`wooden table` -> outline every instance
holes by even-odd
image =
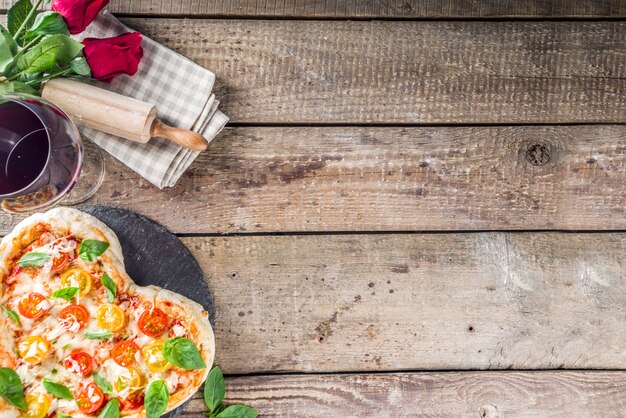
[[[626,0],[435,1],[431,0],[229,0],[112,0],[111,8],[129,25],[217,73],[216,93],[232,122],[173,189],[160,191],[110,157],[106,182],[92,203],[120,206],[147,215],[179,234],[203,267],[216,304],[217,361],[228,375],[228,401],[249,403],[267,416],[299,417],[440,416],[493,417],[626,417],[626,234]],[[198,394],[186,409],[185,416],[197,416],[205,408]],[[5,234],[20,217],[1,215],[0,230]]]

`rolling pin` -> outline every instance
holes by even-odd
[[[189,149],[196,151],[204,151],[207,147],[207,141],[200,134],[190,131],[169,126],[157,118],[157,109],[154,105],[84,83],[64,78],[56,78],[45,83],[41,93],[42,97],[59,107],[77,124],[88,127],[141,143],[146,143],[153,137],[162,137]]]

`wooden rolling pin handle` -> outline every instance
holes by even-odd
[[[182,146],[190,149],[194,151],[203,151],[207,149],[208,144],[205,138],[199,134],[195,132],[178,128],[172,127],[163,123],[163,122],[155,118],[151,130],[151,137],[164,137]]]

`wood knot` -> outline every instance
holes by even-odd
[[[479,417],[482,418],[499,418],[499,414],[498,410],[495,405],[489,404],[485,404],[480,407],[479,412]]]
[[[526,157],[527,162],[534,166],[542,166],[546,164],[550,161],[550,152],[549,147],[543,144],[536,143],[528,146],[525,157]]]

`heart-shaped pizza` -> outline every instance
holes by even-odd
[[[1,323],[3,328],[0,337],[0,417],[55,417],[59,418],[97,416],[157,417],[181,404],[196,392],[206,378],[214,357],[214,338],[207,312],[198,304],[180,295],[154,286],[142,287],[135,284],[125,272],[121,247],[115,233],[94,217],[73,209],[60,208],[31,216],[17,225],[14,231],[3,239],[0,245]]]

